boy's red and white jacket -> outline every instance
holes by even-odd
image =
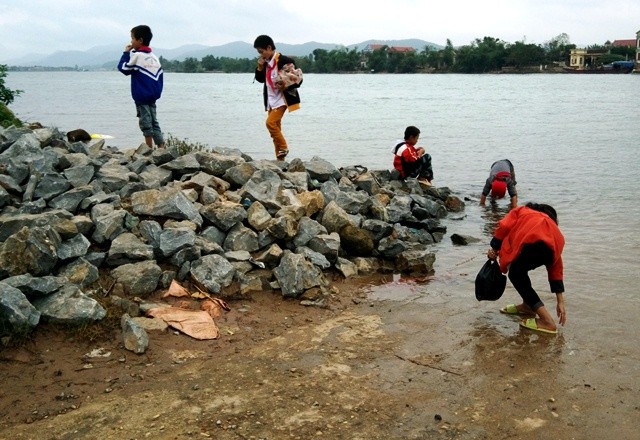
[[[400,141],[393,147],[394,159],[393,164],[395,169],[399,171],[401,178],[405,178],[403,166],[403,162],[416,162],[419,158],[417,152],[414,146],[408,144],[404,141]]]
[[[131,76],[131,91],[132,97],[136,105],[147,105],[154,104],[161,96],[163,88],[163,70],[157,56],[151,52],[151,48],[147,46],[143,46],[136,50],[127,51],[123,53],[118,65],[118,70],[124,74]]]

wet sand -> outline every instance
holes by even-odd
[[[3,350],[0,371],[4,385],[0,398],[0,437],[21,439],[132,438],[302,439],[317,438],[344,439],[550,439],[638,438],[637,423],[640,413],[637,330],[619,331],[632,311],[621,303],[606,307],[621,319],[607,328],[594,328],[583,311],[571,307],[571,319],[556,337],[519,329],[516,318],[498,313],[499,303],[477,303],[471,292],[478,258],[472,258],[422,284],[396,277],[381,285],[367,279],[337,282],[330,309],[306,308],[272,293],[258,294],[252,301],[232,303],[232,310],[220,320],[221,338],[216,341],[197,341],[173,332],[151,334],[150,350],[140,357],[125,351],[116,340],[99,346],[113,353],[105,359],[86,360],[82,354],[99,347],[54,333],[41,333],[21,350]],[[516,298],[509,285],[504,301]]]

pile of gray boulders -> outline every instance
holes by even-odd
[[[388,171],[369,171],[359,166],[338,169],[324,159],[282,161],[254,160],[236,149],[179,152],[178,148],[153,150],[144,145],[127,151],[106,146],[104,140],[93,143],[68,141],[56,128],[0,128],[0,334],[32,328],[42,320],[74,324],[101,320],[107,312],[96,300],[98,295],[119,298],[145,298],[158,289],[168,287],[173,280],[191,283],[209,294],[226,299],[249,297],[252,292],[279,288],[285,297],[304,298],[312,291],[323,295],[330,286],[328,274],[346,277],[380,271],[426,274],[431,271],[435,257],[429,246],[442,239],[446,231],[439,221],[450,211],[464,210],[464,203],[446,188],[423,187],[416,181],[400,182]]]

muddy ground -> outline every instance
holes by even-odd
[[[515,318],[498,314],[499,303],[476,303],[472,291],[474,260],[428,283],[393,278],[333,283],[336,289],[327,308],[305,307],[295,300],[283,300],[277,291],[257,294],[250,300],[230,302],[231,310],[216,320],[222,333],[217,341],[197,341],[174,331],[150,332],[150,344],[146,354],[137,355],[125,350],[118,335],[88,342],[88,333],[43,326],[19,347],[4,347],[0,353],[0,439],[317,439],[640,439],[640,390],[638,368],[628,351],[637,343],[607,345],[607,337],[590,344],[584,341],[578,328],[567,327],[557,336],[539,335],[519,328]],[[505,298],[515,300],[515,294],[508,289]],[[106,357],[86,357],[91,351]]]

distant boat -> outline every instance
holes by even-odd
[[[593,74],[624,74],[629,73],[633,71],[635,65],[635,61],[615,61],[610,64],[600,66],[593,68],[588,68],[582,69],[570,67],[564,67],[563,70],[568,73]]]

